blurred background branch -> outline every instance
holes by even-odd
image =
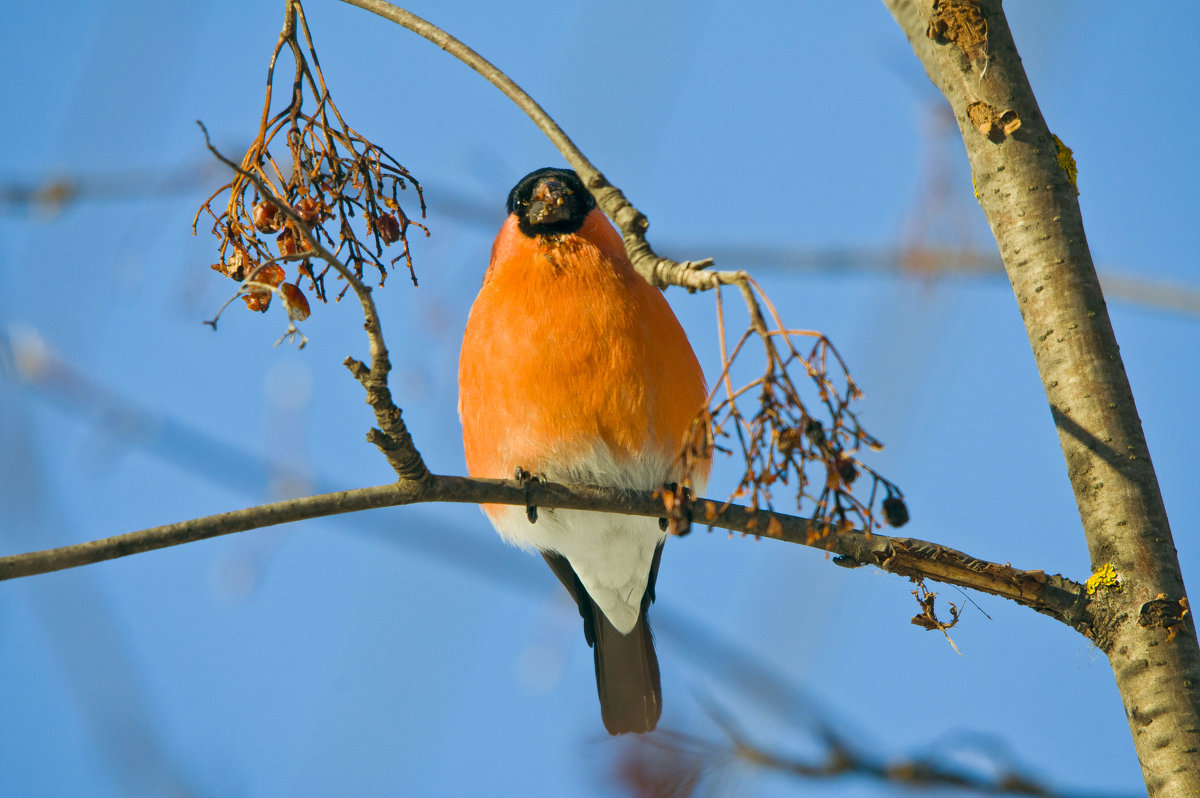
[[[847,276],[871,274],[898,275],[921,283],[983,277],[1001,287],[1004,270],[1000,256],[980,249],[947,247],[943,244],[914,242],[897,249],[865,249],[855,246],[818,248],[733,242],[727,240],[684,242],[667,239],[658,249],[672,253],[699,251],[710,253],[716,263],[761,274],[771,273],[796,278],[812,275]],[[221,175],[220,168],[208,159],[162,171],[150,169],[51,177],[31,182],[0,181],[0,213],[25,216],[36,222],[46,222],[83,204],[192,194]],[[1104,293],[1109,299],[1146,310],[1200,316],[1200,286],[1143,276],[1118,266],[1098,267]],[[433,180],[422,182],[438,214],[486,230],[496,225],[498,206],[460,188]]]
[[[809,749],[809,755],[781,754],[752,739],[734,720],[735,713],[702,696],[699,702],[719,733],[708,738],[667,728],[657,734],[622,742],[612,774],[621,789],[638,798],[678,798],[711,793],[713,785],[723,784],[722,795],[736,792],[728,781],[747,768],[773,770],[798,780],[866,779],[918,791],[953,787],[967,794],[1110,798],[1106,793],[1057,791],[1012,760],[1001,741],[965,732],[933,742],[916,754],[886,756],[850,726],[843,714],[821,704],[796,684],[795,674],[782,674],[676,603],[661,607],[655,629],[672,640],[696,668],[713,680],[736,686],[749,706],[785,707],[789,733],[777,742],[780,750]],[[264,492],[282,496],[335,490],[335,481],[312,475],[304,464],[271,460],[223,442],[171,415],[154,412],[74,368],[31,330],[18,330],[16,337],[0,335],[0,372],[16,378],[39,400],[86,421],[109,439],[110,458],[126,450],[139,450],[187,470],[197,478],[254,496]],[[438,522],[438,534],[398,534],[394,525],[374,514],[354,513],[340,519],[348,531],[424,557],[508,591],[542,594],[528,561],[518,558],[497,562],[475,542],[473,532],[457,525]],[[150,719],[126,713],[123,722],[129,734],[149,739],[136,746],[142,774],[130,782],[176,778]],[[250,570],[238,578],[258,582],[282,540],[251,545],[245,537]],[[121,648],[120,636],[102,625],[93,628],[93,638],[112,637],[103,645]],[[132,756],[131,739],[113,742],[113,755],[123,759]],[[428,526],[419,507],[405,510],[414,526]],[[197,794],[181,783],[167,792],[181,796]],[[573,639],[565,635],[560,645],[570,647]],[[93,698],[98,707],[111,703]]]

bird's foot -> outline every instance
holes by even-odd
[[[666,483],[659,489],[654,492],[663,502],[667,517],[659,518],[660,529],[676,536],[684,536],[690,532],[693,515],[694,493],[689,487],[674,482]]]
[[[543,474],[533,474],[523,467],[519,466],[515,470],[514,477],[517,481],[521,482],[524,488],[526,499],[526,514],[530,524],[535,524],[538,519],[538,508],[532,504],[529,494],[529,489],[531,484],[540,483],[544,483],[548,481]]]

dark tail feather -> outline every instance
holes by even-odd
[[[595,634],[594,655],[597,686],[603,721],[608,732],[613,735],[630,732],[645,733],[655,729],[661,713],[661,689],[659,669],[648,619],[644,607],[636,625],[628,635],[623,635],[613,626],[599,609],[592,603]]]
[[[661,542],[655,551],[637,623],[628,635],[623,635],[613,626],[591,598],[566,559],[557,553],[542,551],[543,557],[576,602],[583,620],[586,640],[593,649],[598,693],[605,727],[613,735],[630,732],[645,733],[654,730],[661,715],[661,689],[659,668],[647,615],[649,606],[654,600],[654,592],[663,546]]]

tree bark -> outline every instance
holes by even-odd
[[[1018,55],[999,0],[883,0],[904,31],[934,84],[944,93],[958,121],[971,164],[976,195],[992,228],[1021,312],[1060,439],[1096,577],[1092,637],[1109,658],[1123,700],[1149,795],[1200,795],[1200,652],[1170,529],[1137,412],[1087,244],[1077,198],[1073,159],[1047,128]]]

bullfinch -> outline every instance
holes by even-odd
[[[621,239],[574,171],[544,167],[522,178],[507,197],[507,216],[492,247],[490,263],[465,329],[459,369],[459,407],[468,473],[477,478],[511,478],[521,470],[555,482],[591,484],[643,491],[686,480],[701,492],[708,476],[708,459],[684,474],[679,455],[707,398],[704,376],[685,334],[662,293],[634,272]],[[593,647],[596,678],[603,721],[610,734],[653,731],[661,714],[661,680],[648,617],[666,534],[659,519],[586,511],[483,505],[483,510],[504,541],[539,552],[580,608],[587,643]]]

